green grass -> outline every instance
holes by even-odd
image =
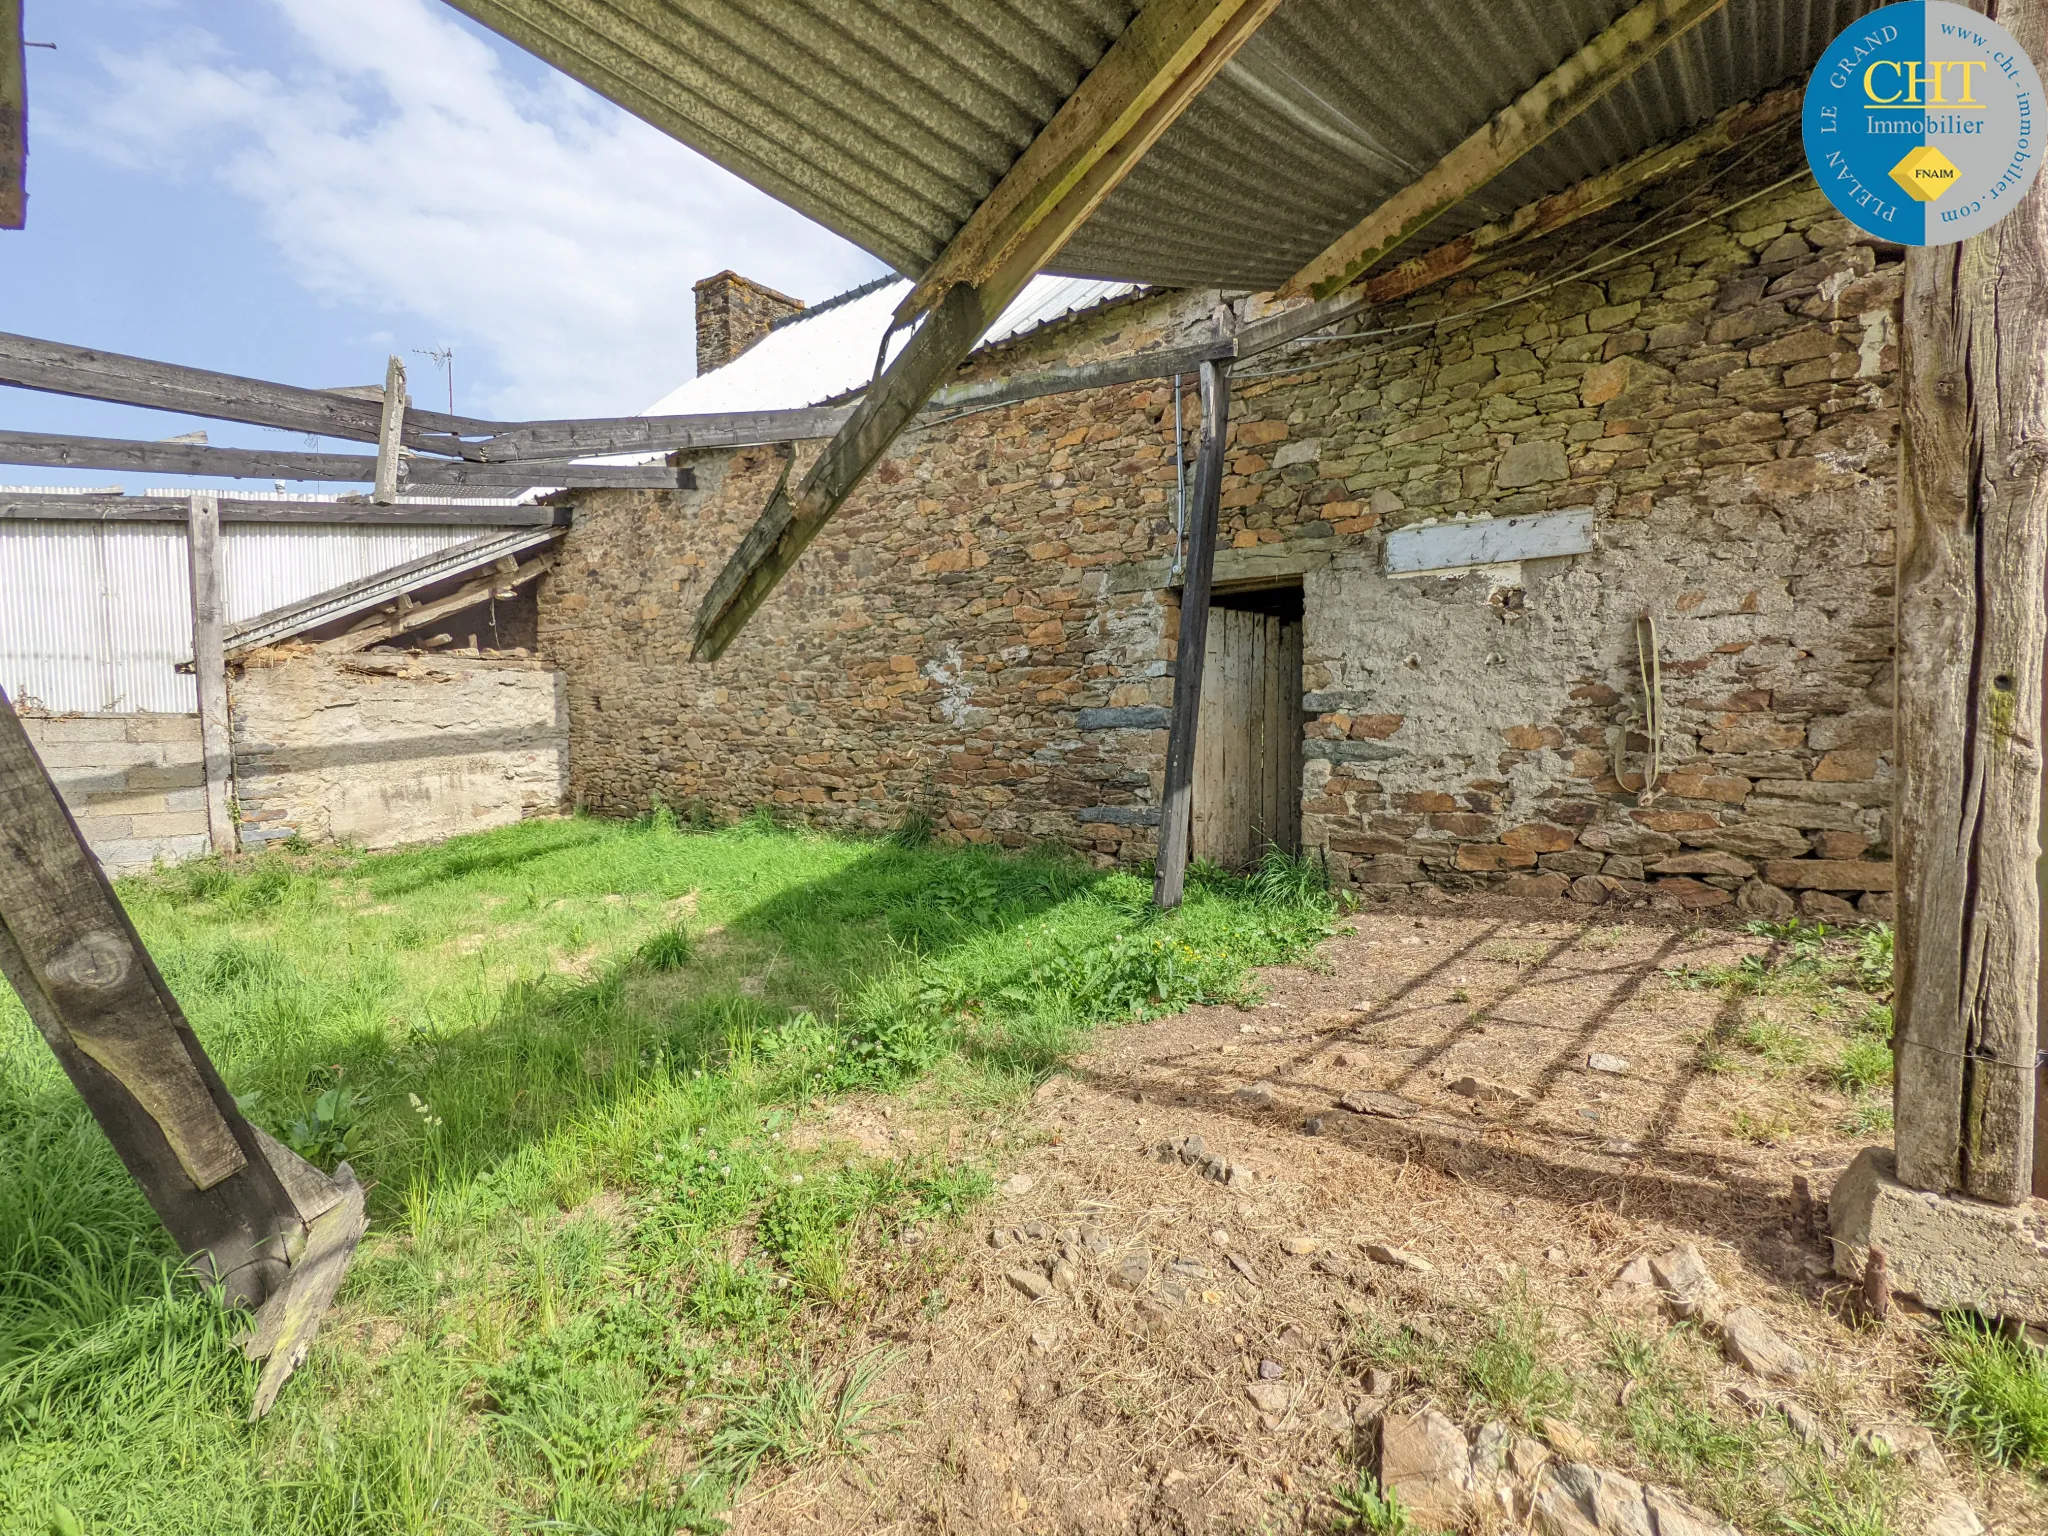
[[[831,1346],[884,1290],[929,1285],[923,1259],[880,1240],[907,1223],[955,1220],[989,1189],[991,1169],[971,1161],[826,1158],[791,1144],[792,1114],[820,1096],[921,1086],[971,1117],[1005,1113],[1101,1025],[1206,1001],[1250,1001],[1250,967],[1303,954],[1328,928],[1331,906],[1312,870],[1275,863],[1253,881],[1205,875],[1171,918],[1151,914],[1147,881],[1044,852],[1009,858],[910,837],[864,842],[779,830],[766,821],[696,832],[660,811],[640,824],[542,821],[394,855],[275,854],[122,883],[122,897],[216,1064],[255,1120],[327,1163],[346,1155],[370,1189],[371,1230],[320,1342],[265,1423],[244,1424],[254,1372],[235,1348],[240,1325],[179,1273],[162,1232],[10,993],[0,993],[0,1531],[44,1532],[71,1511],[85,1532],[385,1534],[530,1529],[646,1533],[708,1529],[747,1475],[815,1455],[853,1453],[888,1426],[878,1364],[835,1359]]]
[[[1936,1363],[1927,1382],[1927,1396],[1932,1417],[1951,1435],[1968,1441],[1983,1455],[1996,1462],[2039,1473],[2048,1472],[2048,1357],[2024,1342],[2005,1339],[1974,1320],[1953,1313],[1944,1318],[1944,1336],[1936,1343]]]
[[[1330,1495],[1337,1512],[1331,1526],[1336,1532],[1357,1533],[1361,1536],[1427,1536],[1395,1493],[1382,1491],[1371,1473],[1361,1470],[1350,1483],[1339,1484]]]
[[[1565,1412],[1573,1402],[1573,1384],[1563,1372],[1546,1363],[1545,1354],[1553,1339],[1543,1312],[1530,1301],[1525,1286],[1519,1286],[1494,1312],[1488,1334],[1472,1348],[1464,1368],[1465,1385],[1474,1396],[1525,1429],[1534,1427],[1542,1417]]]

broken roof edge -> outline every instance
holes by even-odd
[[[496,531],[321,592],[228,626],[224,638],[227,659],[236,660],[265,647],[278,644],[334,622],[358,615],[424,586],[468,576],[508,556],[515,556],[553,544],[563,537],[567,529],[552,527]]]

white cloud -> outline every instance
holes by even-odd
[[[815,300],[879,273],[879,262],[551,70],[530,83],[434,0],[268,0],[296,47],[287,59],[243,60],[215,33],[191,25],[130,51],[108,47],[99,59],[105,88],[49,125],[67,142],[121,165],[213,179],[247,202],[296,279],[317,296],[400,316],[458,349],[458,407],[468,413],[515,417],[607,413],[644,407],[693,371],[692,282],[725,266]],[[463,360],[484,354],[503,383],[483,396],[464,390]],[[426,361],[413,359],[418,396]]]

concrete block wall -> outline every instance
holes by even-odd
[[[110,875],[131,873],[201,855],[209,851],[198,716],[176,714],[24,714],[22,724],[88,842]]]
[[[307,647],[283,647],[248,658],[231,676],[236,792],[245,849],[294,837],[377,848],[438,839],[556,812],[563,808],[567,778],[566,712],[560,674],[534,659],[381,651],[337,657]]]
[[[1497,886],[1532,895],[1839,917],[1887,910],[1899,251],[1873,246],[1797,180],[1798,146],[1789,136],[1736,165],[1717,165],[1362,320],[1355,335],[1245,367],[1235,389],[1218,580],[1297,575],[1306,606],[1304,842],[1354,888]],[[1125,862],[1151,854],[1174,654],[1172,387],[1155,383],[1035,401],[905,436],[715,666],[687,661],[691,621],[709,583],[766,500],[782,465],[770,449],[701,457],[698,493],[597,493],[581,499],[564,557],[541,591],[541,643],[567,673],[573,794],[602,810],[644,810],[650,795],[738,812],[763,802],[818,822],[876,829],[925,808],[949,838],[1015,845],[1050,837]],[[1591,554],[1397,581],[1382,574],[1386,533],[1429,521],[1563,511],[1593,512]],[[1207,319],[1214,293],[1147,297],[1022,339],[982,363],[985,372],[1157,347]],[[1657,621],[1666,719],[1658,781],[1645,788],[1637,618]]]

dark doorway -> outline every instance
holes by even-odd
[[[1193,856],[1231,869],[1256,863],[1269,846],[1298,852],[1300,823],[1303,598],[1300,586],[1219,591],[1213,595],[1203,676],[1193,784]]]

